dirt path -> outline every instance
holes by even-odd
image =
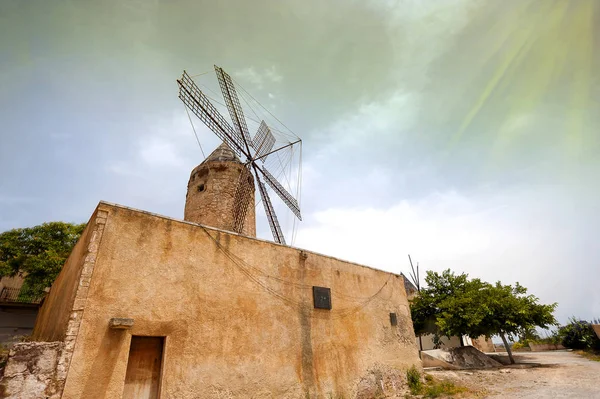
[[[517,362],[528,363],[539,363],[540,367],[526,368],[510,367],[492,370],[454,371],[428,371],[427,373],[438,378],[447,378],[467,386],[481,394],[475,396],[487,398],[600,398],[600,362],[591,361],[571,352],[565,351],[555,351],[551,352],[523,352],[517,354]]]

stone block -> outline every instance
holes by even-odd
[[[109,327],[112,329],[130,329],[134,324],[134,319],[128,318],[111,318],[109,322]]]

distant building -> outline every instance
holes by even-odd
[[[99,204],[44,302],[33,333],[34,343],[20,344],[8,364],[3,386],[9,397],[24,397],[36,388],[51,398],[226,398],[271,397],[276,398],[373,397],[387,375],[405,375],[405,369],[415,364],[420,367],[403,276],[255,238],[254,212],[247,214],[245,236],[230,232],[231,188],[240,175],[241,162],[222,145],[191,173],[185,209],[186,222],[103,202]],[[34,352],[47,360],[36,376],[18,367],[19,359],[31,359]],[[45,381],[35,386],[24,382]]]
[[[24,293],[22,289],[23,279],[20,275],[12,277],[4,277],[0,279],[0,344],[8,346],[16,342],[20,342],[23,338],[31,335],[42,297],[32,297]]]

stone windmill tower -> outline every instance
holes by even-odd
[[[236,195],[239,179],[246,179],[244,186],[249,191],[245,194],[249,203],[240,233],[247,236],[256,237],[256,231],[254,199],[255,198],[254,179],[234,152],[223,142],[219,147],[212,152],[202,163],[192,170],[188,184],[184,214],[184,220],[230,231],[235,231],[235,214],[231,211],[235,209]]]

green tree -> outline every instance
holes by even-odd
[[[51,285],[59,273],[68,256],[85,228],[85,224],[75,224],[60,222],[49,222],[34,227],[13,229],[0,234],[0,278],[6,276],[13,276],[19,274],[24,276],[24,283],[21,295],[37,296],[41,295],[46,287]]]
[[[596,350],[596,351],[600,350],[600,340],[593,329],[592,324],[584,320],[579,320],[575,317],[571,317],[568,324],[559,328],[558,335],[561,340],[561,344],[567,348],[576,349]]]
[[[527,289],[516,282],[514,287],[510,285],[503,285],[499,282],[491,286],[485,291],[485,298],[483,303],[486,309],[486,315],[482,321],[482,328],[487,336],[496,334],[500,336],[507,350],[511,363],[515,363],[507,338],[524,334],[535,327],[548,328],[553,325],[558,325],[553,313],[557,305],[556,303],[548,305],[540,304],[538,298],[533,295],[527,295]]]
[[[427,285],[411,303],[411,312],[416,334],[432,333],[437,335],[454,336],[469,335],[472,339],[484,335],[488,337],[499,335],[505,344],[511,363],[515,363],[507,338],[512,340],[512,335],[520,335],[536,327],[546,328],[557,323],[553,315],[556,304],[546,305],[540,304],[535,296],[526,294],[528,290],[517,283],[514,287],[509,285],[503,285],[499,282],[493,285],[478,279],[469,279],[467,274],[454,275],[449,269],[440,274],[428,271],[425,280]]]

